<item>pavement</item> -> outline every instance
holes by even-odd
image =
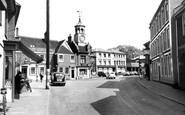
[[[31,83],[30,84],[32,88],[32,92],[27,91],[22,93],[20,96],[20,99],[15,99],[14,102],[8,103],[7,104],[8,112],[7,110],[7,115],[48,115],[49,106],[49,102],[50,90],[46,89],[45,88],[45,82],[42,83],[34,81]],[[149,81],[144,78],[138,78],[137,81],[139,83],[145,88],[154,93],[158,95],[180,104],[185,105],[185,92],[184,90],[176,89],[167,85],[162,84],[157,82],[151,81]]]
[[[50,92],[48,89],[45,89],[45,81],[41,82],[32,81],[30,84],[32,88],[32,92],[27,91],[20,94],[20,99],[14,99],[14,102],[8,103],[7,104],[7,115],[48,115],[49,102],[49,98]]]
[[[138,78],[137,80],[143,87],[156,94],[163,97],[175,102],[176,102],[185,106],[185,90],[176,89],[168,85],[153,81],[149,81],[144,78]]]

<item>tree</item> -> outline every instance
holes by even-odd
[[[138,48],[135,47],[130,45],[120,45],[118,46],[113,48],[107,49],[109,50],[114,49],[112,50],[117,50],[121,52],[124,52],[127,56],[127,62],[128,62],[133,58],[135,57],[143,54],[143,51]]]

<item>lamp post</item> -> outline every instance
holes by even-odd
[[[49,60],[50,50],[49,52],[50,46],[49,48],[50,41],[49,43],[50,39],[49,41],[50,33],[49,28],[50,30],[49,25],[50,27],[49,18],[49,0],[47,0],[46,3],[46,31],[45,35],[46,45],[46,89],[49,89],[48,77],[49,75]]]

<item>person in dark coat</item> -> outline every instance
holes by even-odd
[[[21,92],[21,82],[22,76],[22,72],[18,71],[15,77],[15,98],[19,99],[19,95]]]
[[[42,81],[43,77],[44,77],[42,73],[40,73],[40,80],[42,84]]]

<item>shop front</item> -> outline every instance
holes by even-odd
[[[42,58],[37,55],[28,48],[23,44],[19,41],[4,41],[5,60],[5,66],[4,71],[5,69],[4,75],[5,77],[4,82],[3,84],[6,89],[7,87],[7,101],[9,102],[13,102],[15,97],[15,95],[13,94],[15,94],[14,90],[15,86],[14,82],[15,80],[15,76],[18,70],[20,70],[19,66],[16,65],[19,65],[15,62],[16,54],[15,56],[15,51],[20,50],[27,56],[30,57],[30,58],[38,63],[40,63],[42,60]]]

